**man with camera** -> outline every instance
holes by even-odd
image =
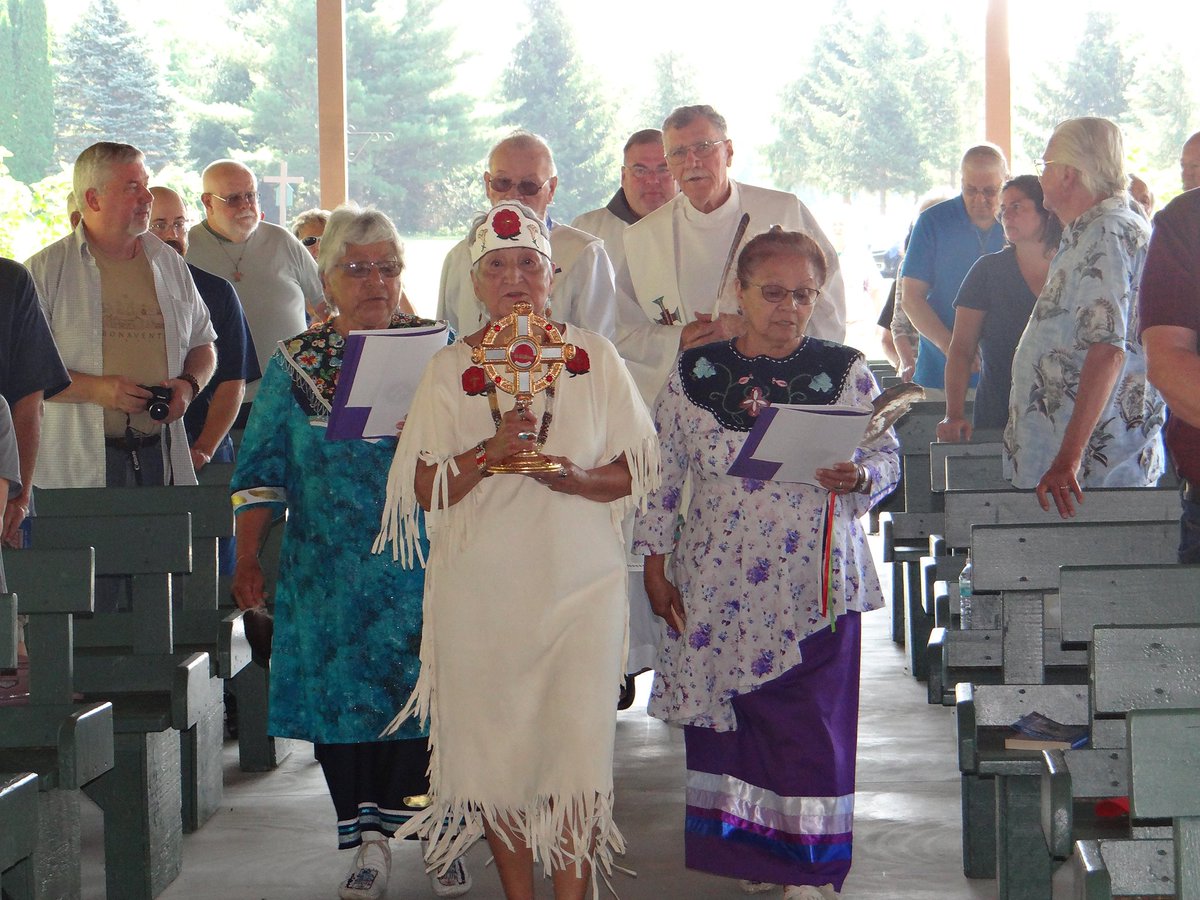
[[[84,150],[75,161],[73,182],[83,221],[71,234],[41,250],[27,261],[56,344],[73,382],[47,404],[35,484],[39,488],[196,484],[187,437],[181,419],[187,407],[213,375],[216,359],[211,318],[181,257],[148,232],[152,198],[142,151],[127,144],[100,142]]]

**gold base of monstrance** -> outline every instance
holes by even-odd
[[[528,409],[536,393],[553,388],[562,374],[564,366],[575,355],[575,346],[563,341],[561,333],[552,322],[533,313],[531,304],[523,302],[514,305],[512,313],[488,326],[479,346],[472,349],[472,361],[483,368],[492,387],[514,395],[518,409]],[[524,474],[561,471],[562,465],[543,456],[540,443],[487,466],[488,472]]]

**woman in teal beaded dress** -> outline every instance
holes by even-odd
[[[390,867],[389,838],[411,815],[428,789],[428,732],[413,721],[383,739],[380,734],[416,687],[422,622],[423,572],[410,570],[371,550],[396,439],[326,441],[325,433],[347,336],[351,330],[427,326],[430,322],[399,312],[402,245],[391,221],[379,211],[341,207],[330,216],[318,263],[328,300],[337,314],[281,345],[266,369],[243,440],[232,485],[239,552],[232,587],[240,608],[260,607],[266,599],[263,571],[256,556],[272,520],[288,512],[275,597],[269,706],[269,734],[314,742],[336,811],[339,848],[360,848],[339,887],[339,898],[383,897]],[[439,896],[456,896],[470,886],[461,864],[434,886]]]

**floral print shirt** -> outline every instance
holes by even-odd
[[[1122,195],[1108,198],[1084,213],[1066,228],[1044,286],[1014,355],[1008,419],[1004,436],[1004,473],[1017,488],[1035,488],[1057,453],[1074,410],[1084,360],[1091,345],[1106,342],[1124,351],[1123,367],[1115,389],[1085,449],[1077,477],[1081,487],[1125,487],[1154,485],[1164,468],[1160,434],[1164,421],[1164,401],[1146,378],[1146,362],[1137,327],[1137,293],[1149,241],[1149,226]]]
[[[666,626],[649,711],[666,721],[727,731],[737,728],[731,698],[771,681],[802,661],[806,637],[831,625],[831,616],[822,616],[822,530],[829,493],[814,486],[735,477],[727,474],[760,410],[773,403],[833,403],[867,406],[879,390],[859,353],[810,338],[786,360],[744,357],[728,342],[684,352],[656,403],[655,415],[662,452],[663,480],[636,519],[633,550],[639,555],[672,554],[667,574],[681,592],[688,622],[683,635]],[[869,470],[871,493],[840,496],[835,505],[830,614],[882,607],[881,590],[859,518],[894,487],[898,479],[898,443],[891,429],[853,456]]]

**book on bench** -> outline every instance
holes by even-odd
[[[1034,711],[1016,720],[1011,727],[1015,733],[1005,738],[1005,748],[1023,750],[1075,749],[1086,745],[1090,739],[1087,725],[1064,725],[1038,712]]]

